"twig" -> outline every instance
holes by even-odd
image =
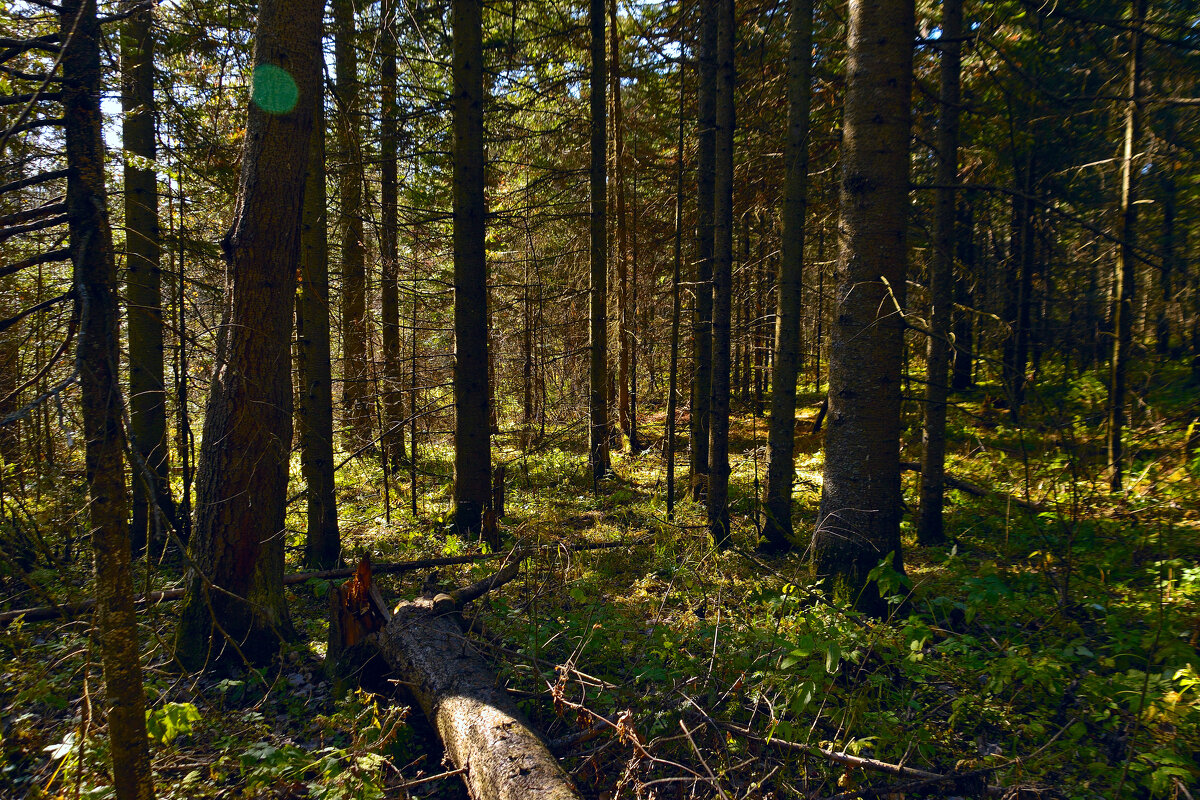
[[[711,783],[723,800],[727,800],[727,796],[713,772],[703,757],[692,736],[682,719],[678,722],[693,750],[709,777]]]
[[[435,775],[404,782],[399,784],[397,788],[404,789],[435,781],[460,775],[466,773],[466,767],[461,768],[445,772]]]
[[[869,758],[851,755],[847,753],[777,738],[765,739],[756,735],[749,730],[736,725],[717,721],[719,727],[760,743],[801,752],[847,766],[870,770],[901,777],[912,778],[933,782],[955,782],[970,776],[974,773],[951,774],[939,774]],[[989,796],[1003,796],[1006,791],[1005,787],[988,785],[982,791]],[[993,767],[983,771],[993,771],[1000,767]]]

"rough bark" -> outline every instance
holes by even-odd
[[[89,518],[94,559],[99,645],[105,685],[106,714],[112,762],[113,784],[118,800],[149,800],[154,794],[145,723],[144,700],[132,587],[131,555],[126,518],[128,503],[123,464],[124,436],[118,373],[118,331],[115,264],[106,204],[100,97],[100,33],[94,0],[66,0],[60,7],[60,29],[66,45],[62,57],[64,132],[68,168],[67,195],[70,252],[74,266],[75,314],[78,320],[78,347]]]
[[[197,523],[189,550],[193,565],[176,638],[176,652],[183,664],[192,669],[240,653],[254,662],[267,662],[293,632],[283,593],[284,520],[292,426],[292,392],[289,355],[303,194],[315,105],[320,97],[320,45],[322,6],[319,0],[287,3],[265,0],[260,5],[254,57],[255,75],[233,225],[223,241],[229,278],[221,348],[208,402],[197,477]]]
[[[717,0],[700,0],[701,28],[698,64],[697,169],[697,203],[695,301],[693,324],[693,363],[690,432],[690,476],[693,499],[700,500],[707,496],[709,460],[709,414],[712,368],[712,315],[713,201],[714,193],[717,19]]]
[[[684,73],[682,67],[679,71],[679,96],[674,223],[672,280],[671,287],[672,297],[667,405],[666,412],[666,498],[667,520],[674,521],[676,416],[678,383],[679,337],[681,310],[681,285],[683,212],[684,138]]]
[[[343,637],[330,645],[336,652],[341,645],[363,639],[368,650],[375,648],[401,679],[441,738],[450,759],[461,770],[469,795],[475,800],[575,800],[579,796],[572,782],[476,652],[463,640],[462,606],[516,576],[516,562],[495,575],[457,591],[400,604],[391,615],[368,576],[365,583],[361,564],[356,579],[339,588],[334,597],[332,630]]]
[[[161,295],[160,248],[157,177],[152,165],[156,156],[153,85],[152,8],[146,5],[123,21],[120,39],[122,75],[122,141],[126,156],[124,160],[124,196],[128,338],[130,441],[136,457],[132,466],[133,501],[130,534],[134,552],[140,552],[153,540],[156,549],[163,547],[167,527],[173,524],[174,506],[170,492],[164,372],[164,340]]]
[[[913,0],[851,0],[838,236],[837,278],[829,360],[829,423],[826,430],[823,490],[813,545],[815,574],[828,580],[831,593],[868,613],[882,614],[886,607],[876,587],[867,585],[867,574],[890,552],[896,569],[902,569],[900,534],[901,502],[899,455],[903,322],[895,307],[905,303],[911,72],[914,13]]]
[[[605,93],[606,65],[604,30],[605,0],[590,0],[589,9],[591,74],[590,79],[590,271],[589,294],[589,349],[590,357],[589,380],[589,459],[594,488],[609,470],[607,343],[607,304],[606,175],[605,151],[606,123]]]
[[[730,352],[733,244],[733,220],[734,68],[735,18],[733,0],[719,0],[715,114],[715,133],[712,282],[712,368],[710,401],[708,521],[709,532],[717,546],[725,546],[729,541],[730,527],[728,504],[730,384],[731,360]]]
[[[192,498],[194,450],[194,439],[189,408],[190,379],[188,374],[189,352],[186,331],[185,299],[186,295],[185,264],[182,248],[177,248],[173,299],[176,342],[174,357],[174,386],[176,394],[176,407],[174,441],[177,462],[180,470],[182,486],[176,516],[181,539],[185,542],[189,541],[192,527]],[[181,175],[178,196],[178,234],[182,240],[186,232],[186,195]]]
[[[1117,238],[1119,242],[1115,267],[1112,312],[1112,329],[1114,334],[1109,381],[1107,449],[1110,488],[1115,492],[1123,488],[1125,461],[1122,438],[1126,422],[1126,378],[1132,334],[1132,323],[1136,285],[1136,258],[1135,254],[1137,214],[1136,193],[1137,185],[1133,163],[1139,140],[1141,123],[1141,82],[1143,43],[1141,32],[1146,13],[1146,0],[1132,0],[1128,87],[1130,101],[1126,104]]]
[[[325,129],[323,103],[317,103],[315,110],[305,183],[300,252],[300,293],[296,313],[299,379],[301,468],[307,487],[307,515],[305,564],[311,567],[332,567],[340,558],[340,538],[335,495],[333,441],[333,412],[330,333],[325,152]]]
[[[943,516],[946,425],[949,367],[951,352],[950,336],[954,288],[954,271],[957,165],[962,16],[961,0],[942,0],[941,69],[940,122],[937,141],[938,169],[929,276],[930,308],[928,320],[927,363],[920,499],[918,522],[918,542],[925,545],[944,542]]]
[[[346,435],[352,446],[358,448],[371,442],[373,402],[371,398],[366,342],[367,337],[366,289],[363,207],[363,155],[360,141],[361,95],[355,46],[355,5],[353,0],[333,0],[335,32],[335,62],[337,110],[338,158],[337,177],[340,196],[337,225],[340,236],[342,291],[341,302],[343,409]]]
[[[953,317],[953,368],[951,382],[952,391],[961,392],[970,388],[973,382],[973,328],[974,314],[969,310],[973,303],[972,283],[975,272],[974,218],[969,196],[960,206],[959,219],[960,231],[956,237],[958,244],[958,259],[962,270],[955,275],[955,301],[956,307]]]
[[[532,240],[530,239],[524,261],[524,272],[522,290],[522,421],[521,444],[522,449],[527,449],[532,441],[534,418],[534,311],[531,287],[531,261],[534,257]]]
[[[380,289],[380,303],[384,368],[382,394],[383,417],[382,454],[391,468],[398,468],[405,459],[403,393],[404,387],[399,315],[398,194],[397,161],[397,66],[395,13],[397,8],[394,0],[385,0],[382,7],[383,25],[380,44],[381,62],[381,116],[380,137],[381,159],[381,202],[380,253],[382,264],[382,279]]]
[[[608,79],[612,109],[611,126],[611,137],[613,173],[612,193],[614,202],[615,219],[617,295],[616,304],[618,342],[617,363],[617,405],[618,425],[624,437],[631,437],[630,365],[632,342],[630,330],[629,286],[629,231],[625,187],[625,167],[624,118],[621,95],[620,42],[616,0],[609,0],[608,7],[609,25],[608,29],[609,49]],[[631,452],[636,447],[631,438],[629,444]]]
[[[629,427],[629,448],[631,453],[639,453],[643,446],[638,433],[638,352],[639,332],[637,316],[638,312],[639,253],[638,236],[637,151],[635,146],[632,155],[631,198],[632,214],[630,236],[631,241],[630,292],[628,307],[629,375],[630,412]]]
[[[1013,196],[1009,260],[1009,269],[1007,275],[1005,320],[1009,325],[1009,331],[1004,343],[1003,358],[1003,374],[1011,415],[1014,421],[1018,420],[1025,393],[1032,296],[1035,244],[1035,222],[1037,211],[1033,196],[1036,186],[1037,156],[1032,147],[1025,157],[1024,171],[1017,169],[1017,178],[1023,185],[1022,192]]]
[[[1162,356],[1173,355],[1177,358],[1181,350],[1172,348],[1172,324],[1175,319],[1175,274],[1177,269],[1176,224],[1178,212],[1178,196],[1176,180],[1173,175],[1168,174],[1161,177],[1159,188],[1161,197],[1162,225],[1160,236],[1161,270],[1159,280],[1161,306],[1158,312],[1155,329],[1155,352]],[[1169,115],[1167,125],[1170,133],[1174,134],[1174,117]]]
[[[791,502],[794,461],[796,386],[801,364],[801,311],[807,195],[808,141],[811,98],[812,0],[792,0],[789,10],[789,35],[790,43],[788,76],[789,122],[785,156],[785,194],[782,218],[782,250],[778,275],[772,394],[768,440],[769,457],[763,534],[765,550],[784,551],[791,547]]]
[[[455,0],[452,11],[454,48],[453,83],[454,193],[454,278],[455,370],[454,374],[455,422],[455,525],[460,532],[480,532],[484,508],[490,505],[490,441],[488,333],[483,121],[482,6],[481,0]]]

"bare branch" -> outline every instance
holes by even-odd
[[[27,268],[43,264],[70,260],[71,254],[69,248],[62,248],[27,258],[23,260],[0,268],[0,277],[5,277]]]
[[[0,185],[0,194],[6,193],[53,180],[68,177],[69,169],[62,169],[48,172]]]

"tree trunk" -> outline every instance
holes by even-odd
[[[944,542],[943,516],[946,425],[954,271],[958,134],[960,83],[962,12],[961,0],[942,0],[941,44],[941,70],[940,123],[937,141],[938,169],[929,276],[930,307],[928,323],[930,334],[927,340],[927,373],[925,399],[918,539],[923,546]]]
[[[616,233],[617,256],[616,261],[617,289],[616,306],[618,332],[617,377],[617,400],[618,424],[623,437],[628,437],[631,429],[630,392],[630,353],[631,347],[629,314],[629,241],[625,189],[625,164],[624,125],[620,80],[620,43],[616,0],[608,0],[610,62],[608,66],[608,81],[610,89],[612,109],[612,142],[613,184],[612,189],[616,219]]]
[[[410,509],[414,519],[418,514],[418,450],[417,439],[419,383],[418,378],[418,339],[417,330],[419,318],[420,296],[417,290],[418,278],[417,273],[418,263],[414,253],[411,278],[412,296],[411,318],[410,316],[411,333],[409,408],[413,410],[409,417],[409,433]],[[415,232],[414,243],[420,240],[420,229]]]
[[[974,217],[970,196],[960,204],[959,219],[960,229],[956,237],[958,246],[958,258],[962,270],[955,275],[955,302],[957,307],[953,314],[953,369],[950,388],[955,392],[963,392],[970,388],[973,382],[973,325],[974,315],[971,309],[973,302],[972,282],[975,272]]]
[[[455,371],[454,375],[455,421],[455,526],[461,533],[480,531],[484,508],[490,505],[490,441],[487,276],[485,241],[485,205],[483,119],[482,0],[454,0],[452,7],[454,52],[453,75],[454,185],[454,275]]]
[[[782,218],[782,250],[778,275],[772,394],[768,440],[769,455],[763,549],[778,552],[790,549],[792,484],[794,473],[794,452],[796,388],[800,367],[802,288],[807,199],[808,145],[811,100],[812,0],[791,0],[789,11],[789,54],[788,79],[789,122],[785,156],[785,194]]]
[[[682,256],[684,148],[684,70],[680,65],[679,74],[679,97],[676,163],[675,222],[673,245],[671,332],[669,345],[670,357],[668,380],[666,435],[666,504],[668,521],[674,521],[676,416],[678,384],[679,338],[681,310],[681,278]]]
[[[1025,207],[1020,238],[1019,279],[1014,351],[1014,379],[1012,391],[1012,417],[1016,420],[1023,404],[1030,375],[1029,355],[1032,336],[1033,280],[1036,264],[1037,245],[1036,237],[1039,209],[1033,195],[1038,191],[1037,156],[1035,151],[1031,151],[1028,157],[1026,170]]]
[[[751,339],[754,349],[754,417],[762,417],[764,408],[764,396],[767,389],[767,362],[771,348],[767,341],[765,333],[767,326],[766,298],[772,288],[767,267],[769,261],[764,250],[764,237],[760,230],[755,257],[757,263],[753,271],[754,283],[755,312]]]
[[[887,607],[876,586],[868,585],[867,574],[889,553],[895,569],[902,569],[900,533],[901,499],[899,456],[903,322],[895,307],[905,303],[910,121],[910,99],[914,6],[912,0],[851,1],[846,96],[845,100],[836,293],[829,366],[829,424],[826,429],[823,489],[813,546],[815,574],[828,580],[832,594],[868,613],[882,615]]]
[[[631,202],[632,208],[631,231],[630,294],[628,306],[629,389],[630,399],[629,431],[629,452],[634,455],[642,449],[638,434],[637,404],[638,398],[638,342],[639,338],[637,317],[638,311],[638,233],[637,154],[635,145],[632,155]]]
[[[719,0],[715,120],[713,287],[712,348],[712,366],[710,416],[708,527],[715,544],[721,548],[729,543],[730,525],[728,506],[730,386],[730,352],[733,240],[733,206],[734,86],[735,82],[734,63],[735,18],[733,0]]]
[[[342,290],[341,302],[343,406],[345,432],[352,449],[368,444],[372,437],[372,407],[366,344],[367,332],[363,189],[363,156],[360,142],[361,94],[355,46],[355,5],[353,0],[333,0],[335,32],[335,66],[337,110],[338,158],[337,177],[340,195],[337,225],[340,235]]]
[[[156,157],[154,111],[152,9],[145,6],[123,21],[120,40],[122,69],[122,137],[124,150],[136,159],[126,158],[124,165],[129,368],[130,437],[134,459],[132,466],[133,505],[130,535],[134,552],[141,552],[153,541],[155,551],[164,547],[168,527],[174,524],[174,506],[170,491],[166,415],[157,177],[152,165]]]
[[[1163,175],[1160,183],[1162,216],[1162,225],[1160,247],[1162,267],[1160,277],[1161,304],[1156,323],[1156,352],[1161,356],[1174,355],[1178,357],[1179,351],[1171,347],[1172,339],[1172,322],[1175,315],[1175,291],[1174,287],[1176,266],[1176,224],[1178,209],[1177,185],[1173,175]],[[1173,134],[1173,120],[1168,123]]]
[[[380,44],[381,62],[381,122],[380,133],[381,161],[381,210],[380,243],[382,266],[382,278],[380,290],[383,361],[383,411],[382,454],[390,468],[398,468],[405,459],[404,435],[403,378],[399,312],[398,201],[397,158],[397,122],[396,5],[394,0],[385,0],[382,9],[383,19]]]
[[[700,0],[701,34],[699,53],[697,143],[697,226],[695,290],[696,296],[693,330],[693,366],[690,429],[690,471],[693,499],[700,500],[707,496],[709,457],[710,398],[712,375],[712,268],[714,239],[713,216],[714,205],[716,100],[717,0]]]
[[[313,568],[331,568],[341,558],[334,476],[333,431],[327,230],[324,105],[322,101],[316,105],[305,181],[300,252],[301,291],[296,311],[301,414],[301,468],[307,487],[307,528],[304,564]]]
[[[1036,156],[1032,148],[1025,155],[1024,172],[1015,167],[1017,184],[1021,186],[1021,194],[1014,194],[1012,202],[1012,219],[1009,248],[1009,267],[1006,277],[1006,298],[1005,321],[1010,326],[1003,347],[1003,376],[1011,417],[1018,420],[1025,391],[1032,284],[1036,206],[1032,199],[1036,187]]]
[[[67,43],[61,55],[67,167],[67,205],[70,253],[74,266],[75,313],[79,328],[77,349],[85,441],[85,461],[98,609],[98,635],[105,686],[105,697],[114,786],[118,800],[149,800],[154,794],[145,723],[145,707],[133,597],[130,543],[126,519],[128,505],[123,462],[124,436],[118,374],[118,330],[115,264],[106,204],[100,97],[100,33],[94,0],[64,0],[59,15],[62,40]]]
[[[1114,337],[1110,370],[1108,406],[1108,464],[1110,488],[1115,492],[1122,490],[1125,464],[1122,437],[1126,421],[1126,377],[1132,333],[1133,304],[1136,293],[1136,258],[1134,253],[1137,221],[1136,182],[1133,160],[1139,143],[1141,119],[1141,83],[1143,40],[1141,29],[1146,15],[1146,0],[1132,0],[1128,89],[1130,100],[1126,105],[1119,214],[1117,236],[1119,243],[1115,268],[1112,313],[1112,325]]]
[[[523,450],[527,449],[532,439],[534,420],[534,349],[533,345],[534,313],[530,283],[531,279],[532,240],[527,237],[527,250],[524,262],[524,277],[522,289],[522,422],[521,445]]]
[[[607,345],[607,275],[605,138],[606,134],[605,82],[606,76],[604,26],[605,0],[590,0],[589,9],[591,74],[590,81],[591,162],[590,167],[590,242],[589,335],[590,366],[589,373],[589,461],[592,473],[594,492],[609,469]]]
[[[223,242],[229,277],[222,344],[208,402],[197,479],[197,524],[189,552],[193,563],[176,638],[176,654],[189,669],[239,654],[263,664],[277,653],[282,639],[292,637],[292,627],[283,593],[284,525],[292,424],[289,350],[306,168],[316,104],[321,96],[320,68],[322,4],[315,0],[299,3],[262,0],[254,55],[255,71],[234,221]]]
[[[185,266],[182,248],[176,247],[177,254],[175,290],[175,323],[177,346],[175,354],[176,424],[176,451],[182,479],[181,502],[176,514],[180,537],[185,544],[190,540],[192,521],[192,494],[194,451],[194,436],[192,431],[189,404],[190,381],[188,371],[188,355],[185,304],[186,291]],[[181,174],[179,181],[179,239],[183,241],[186,231],[185,219],[186,198]]]

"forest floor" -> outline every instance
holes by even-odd
[[[498,436],[496,458],[508,464],[507,541],[527,545],[622,540],[636,545],[594,552],[551,551],[527,559],[520,578],[477,604],[503,647],[479,645],[587,797],[979,797],[1025,786],[1030,797],[1192,797],[1200,779],[1200,461],[1195,450],[1198,391],[1183,369],[1159,365],[1139,376],[1130,448],[1133,464],[1125,493],[1111,494],[1102,473],[1104,387],[1089,375],[1040,391],[1017,426],[984,388],[957,397],[948,471],[990,493],[948,492],[946,547],[918,548],[909,520],[904,521],[905,576],[881,568],[876,574],[894,612],[880,623],[828,602],[808,574],[804,552],[772,559],[756,556],[755,498],[765,475],[765,421],[744,410],[733,425],[733,547],[716,552],[706,538],[701,507],[681,499],[673,523],[665,516],[661,413],[643,422],[649,450],[614,456],[615,474],[594,497],[578,430],[521,451],[515,436]],[[180,676],[169,659],[172,604],[158,604],[141,617],[158,796],[182,798],[283,798],[464,797],[462,785],[444,764],[429,731],[396,694],[352,691],[337,699],[321,669],[327,629],[327,582],[289,586],[297,640],[273,668],[217,677]],[[107,798],[100,675],[87,619],[10,625],[0,633],[0,796]],[[378,563],[477,551],[448,530],[445,483],[426,476],[413,518],[407,485],[390,479],[387,511],[378,463],[358,459],[338,473],[346,561],[368,554]],[[52,560],[30,567],[29,578],[59,601],[86,596],[90,557],[54,530],[78,530],[78,520],[44,519]],[[804,539],[815,518],[821,479],[820,436],[806,432],[820,398],[808,394],[798,423],[795,527]],[[460,585],[487,573],[488,564],[378,579],[389,603],[414,596],[430,585]],[[2,581],[7,607],[44,603],[10,574]],[[299,569],[303,507],[290,509],[289,570]],[[447,474],[446,452],[422,453],[422,472]],[[157,589],[179,579],[168,567],[143,579]],[[887,763],[957,778],[887,774]],[[905,500],[915,506],[916,475],[906,473]],[[916,421],[904,441],[920,442]]]

